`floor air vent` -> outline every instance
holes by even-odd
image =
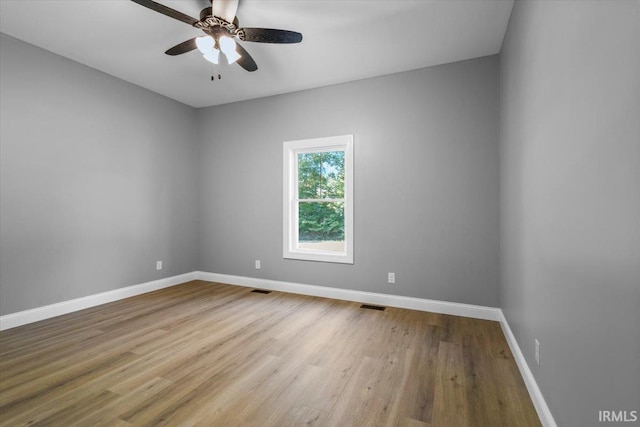
[[[359,308],[368,309],[382,311],[384,311],[386,307],[382,306],[379,306],[373,305],[364,304]]]
[[[267,294],[271,293],[271,291],[270,290],[256,289],[255,289],[250,292],[256,293]]]

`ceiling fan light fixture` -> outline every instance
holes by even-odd
[[[235,62],[242,57],[235,51],[233,51],[230,53],[225,54],[225,55],[227,58],[228,63],[231,64]]]
[[[214,39],[210,36],[204,36],[200,37],[197,37],[195,40],[196,45],[198,49],[203,55],[207,55],[209,53],[214,49],[215,43]]]
[[[214,64],[219,64],[219,58],[220,50],[214,48],[204,55],[203,53],[203,57],[208,61]]]
[[[242,57],[236,51],[236,43],[231,37],[225,36],[221,36],[218,41],[221,50],[225,55],[229,64],[236,62],[236,61]]]
[[[219,39],[219,45],[221,50],[226,54],[230,52],[231,51],[235,51],[236,45],[235,41],[230,37],[226,36],[221,36]]]

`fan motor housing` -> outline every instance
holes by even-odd
[[[200,15],[200,20],[194,24],[194,27],[204,30],[206,32],[213,30],[217,28],[224,28],[226,32],[233,35],[236,31],[239,25],[238,17],[235,17],[233,23],[230,23],[223,19],[219,17],[213,15],[212,7],[208,7],[201,10]]]

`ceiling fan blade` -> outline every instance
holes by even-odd
[[[268,43],[298,43],[302,41],[302,34],[292,31],[275,29],[259,28],[241,28],[238,32],[239,38],[244,41]]]
[[[213,15],[223,19],[229,23],[233,23],[235,17],[237,12],[238,4],[238,0],[213,0],[212,5]]]
[[[151,0],[130,0],[143,6],[160,13],[183,22],[193,26],[195,24],[199,21],[183,13],[163,5],[155,2]]]
[[[196,49],[197,47],[195,42],[196,38],[192,38],[177,45],[167,50],[165,54],[169,55],[174,56],[189,52]]]
[[[242,57],[236,61],[241,67],[250,72],[256,71],[258,69],[257,65],[253,59],[245,49],[238,43],[236,43],[236,52]]]

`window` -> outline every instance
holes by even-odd
[[[283,181],[284,187],[284,227],[283,254],[284,258],[353,264],[353,135],[341,136],[285,142],[283,151],[284,169]]]

